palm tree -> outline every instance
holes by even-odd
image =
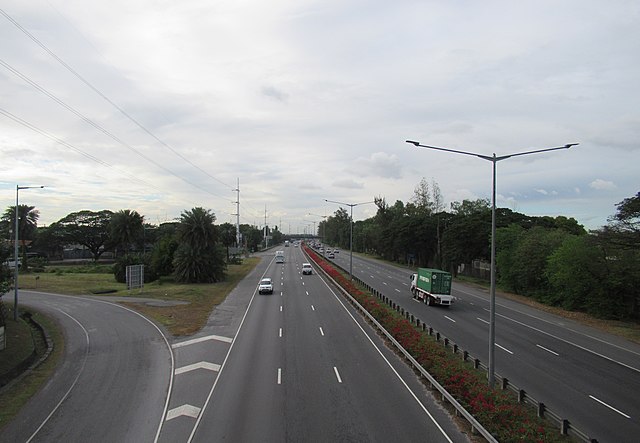
[[[27,240],[33,240],[37,230],[37,221],[39,217],[39,212],[34,206],[22,205],[18,205],[18,226],[19,240],[22,245],[22,262],[26,265],[26,250],[25,246]],[[1,220],[2,226],[2,230],[6,236],[15,239],[15,206],[11,206],[5,210]]]
[[[183,212],[176,232],[179,245],[175,252],[174,265],[174,270],[177,281],[206,283],[219,281],[223,278],[226,265],[224,258],[224,252],[218,241],[219,235],[218,230],[214,223],[216,218],[212,211],[198,207],[191,210]]]
[[[144,217],[134,210],[125,209],[127,210],[121,210],[113,214],[109,226],[109,230],[112,244],[118,249],[128,251],[137,243],[141,241],[143,237],[144,227],[143,228]]]

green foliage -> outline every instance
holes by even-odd
[[[209,283],[223,280],[226,268],[225,253],[220,244],[218,228],[214,224],[216,217],[211,211],[199,207],[182,213],[181,220],[176,232],[178,244],[173,260],[174,274],[178,282],[199,283]]]
[[[126,283],[126,266],[135,265],[144,264],[144,282],[149,283],[158,279],[158,276],[151,265],[150,254],[127,254],[118,258],[113,266],[113,270],[116,281],[120,283]]]
[[[116,212],[111,215],[108,228],[110,244],[119,250],[128,251],[135,249],[136,245],[141,246],[144,234],[144,217],[134,210],[125,209]]]
[[[92,254],[96,262],[106,250],[106,245],[109,238],[109,224],[113,213],[109,210],[95,211],[85,210],[69,214],[50,226],[56,231],[55,235],[67,244],[79,244],[85,246]]]
[[[502,228],[496,231],[496,244],[499,251],[496,255],[496,262],[501,284],[517,293],[530,296],[546,293],[549,288],[547,277],[545,273],[548,258],[562,243],[569,234],[561,230],[544,228],[539,226],[526,230],[517,225],[512,225],[506,228]]]
[[[174,270],[173,266],[174,254],[178,246],[178,243],[173,236],[166,236],[161,238],[154,246],[151,253],[151,266],[156,273],[160,276],[167,276],[172,274]]]
[[[177,282],[202,283],[214,283],[223,279],[226,268],[225,253],[221,246],[215,246],[209,249],[194,248],[190,243],[183,243],[178,246],[175,252],[173,265],[175,278]]]

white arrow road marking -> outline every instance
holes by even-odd
[[[214,335],[202,337],[172,344],[172,348],[174,349],[210,340],[215,340],[224,342],[228,343],[232,343],[234,339],[226,337]]]
[[[188,404],[186,404],[173,409],[172,409],[167,412],[166,421],[167,421],[180,416],[186,416],[194,418],[197,418],[200,411],[202,409]]]
[[[192,364],[179,368],[175,369],[175,375],[183,374],[184,373],[199,369],[204,369],[217,372],[220,370],[220,365],[204,361]]]

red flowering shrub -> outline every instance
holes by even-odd
[[[399,313],[356,285],[344,274],[305,245],[304,250],[312,260],[363,306],[439,383],[497,439],[502,442],[560,442],[569,439],[560,435],[548,424],[538,417],[532,410],[517,402],[515,398],[504,391],[488,387],[485,375],[448,351],[427,334],[421,331]]]

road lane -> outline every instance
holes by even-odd
[[[158,328],[139,314],[116,304],[84,297],[76,297],[21,291],[21,302],[24,306],[36,308],[55,318],[65,332],[65,347],[62,361],[45,387],[32,398],[0,435],[1,441],[87,441],[102,442],[125,441],[153,441],[158,433],[165,413],[168,396],[171,386],[172,355],[166,339]]]
[[[563,416],[570,419],[574,425],[601,441],[635,441],[635,436],[640,434],[640,405],[634,394],[640,387],[640,345],[502,297],[497,295],[496,355],[496,371]],[[455,283],[452,290],[458,301],[450,308],[430,307],[412,300],[407,284],[411,271],[391,265],[372,261],[354,255],[354,274],[460,346],[485,362],[488,351],[488,335],[489,303],[487,291]],[[344,267],[348,267],[348,253],[334,259]],[[557,356],[547,350],[561,354]],[[592,420],[601,416],[603,420]]]
[[[389,350],[378,351],[371,342],[384,349],[384,344],[364,321],[361,326],[349,315],[349,311],[320,279],[318,275],[302,276],[299,268],[304,260],[299,249],[289,248],[284,265],[269,266],[266,276],[284,276],[273,295],[255,296],[223,370],[209,404],[203,413],[193,441],[207,441],[229,439],[236,441],[292,441],[321,440],[388,441],[392,440],[425,441],[466,441],[466,436],[458,431],[449,418],[425,391],[409,368]],[[438,421],[444,421],[445,435],[431,420],[416,398],[432,410]],[[392,366],[380,356],[385,353]],[[407,383],[400,377],[411,378]],[[361,327],[369,330],[366,335]]]

